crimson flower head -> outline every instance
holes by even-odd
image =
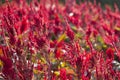
[[[4,56],[0,56],[0,59],[3,63],[3,67],[2,71],[5,76],[10,76],[8,77],[14,78],[14,74],[12,66],[12,60],[8,58],[7,58]]]
[[[60,71],[60,76],[61,80],[67,80],[66,71],[66,69],[65,68],[61,68]]]
[[[109,59],[113,59],[114,57],[114,50],[112,48],[108,48],[106,51],[107,56]]]
[[[86,32],[87,37],[90,37],[91,32],[92,32],[90,27],[89,26]]]
[[[36,42],[37,44],[40,48],[43,47],[46,42],[46,38],[44,37],[39,38],[41,39],[37,38],[36,37]]]
[[[17,39],[16,40],[15,36],[10,36],[10,41],[9,41],[11,45],[14,45],[16,43]]]
[[[55,26],[54,29],[54,34],[57,35],[62,31],[62,27],[60,26]]]
[[[60,58],[61,54],[60,48],[59,48],[55,50],[55,56],[56,58]]]
[[[28,29],[28,22],[27,17],[24,17],[22,21],[20,29],[20,33],[22,33]]]
[[[69,28],[71,27],[67,27],[67,35],[72,41],[74,38],[74,32]]]
[[[21,34],[28,30],[29,26],[27,17],[23,17],[22,20],[23,21],[19,21],[15,23],[14,27],[17,33],[17,34]]]
[[[55,47],[55,43],[52,41],[50,41],[50,48],[54,48]]]

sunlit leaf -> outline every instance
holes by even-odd
[[[77,31],[77,27],[76,26],[72,26],[71,29],[76,32]]]
[[[58,76],[60,75],[60,71],[54,71],[54,73],[57,77]]]
[[[0,59],[0,69],[3,65],[3,63]]]
[[[97,41],[103,44],[104,42],[103,38],[100,36],[98,36],[97,39]]]
[[[83,35],[80,33],[76,33],[75,36],[75,38],[80,39],[78,38],[82,38]]]
[[[46,58],[41,57],[41,61],[44,63],[47,63],[45,59]]]
[[[117,27],[116,25],[115,30],[120,31],[120,27]]]
[[[58,38],[57,42],[58,40],[58,43],[62,41],[63,40],[65,40],[66,36],[66,34],[64,33]]]

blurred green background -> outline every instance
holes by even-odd
[[[96,0],[98,4],[99,3],[99,1],[104,9],[104,5],[107,4],[111,6],[112,7],[113,7],[115,2],[118,6],[120,10],[120,0]],[[76,1],[78,4],[82,1],[82,2],[86,1],[90,1],[93,2],[95,0],[76,0]],[[6,0],[0,0],[0,2],[2,5],[5,1]],[[65,0],[59,0],[60,2],[65,3]],[[32,0],[25,0],[29,2]],[[13,0],[8,0],[11,1]],[[39,0],[39,1],[40,1],[41,0]]]

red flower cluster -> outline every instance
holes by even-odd
[[[14,0],[10,2],[6,1],[0,8],[0,69],[2,76],[5,80],[119,80],[120,78],[120,39],[120,11],[115,4],[114,11],[107,5],[104,10],[101,8],[100,4],[92,3],[88,1],[82,2],[76,5],[75,0],[66,0],[64,5],[57,0],[33,0],[29,3],[26,2],[26,0]]]

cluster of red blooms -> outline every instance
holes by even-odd
[[[108,6],[105,6],[105,9],[102,9],[100,4],[93,3],[86,1],[76,5],[75,0],[66,0],[65,4],[59,3],[59,0],[40,0],[40,2],[34,0],[30,3],[28,3],[24,0],[14,0],[11,2],[7,2],[0,7],[0,68],[1,76],[6,80],[64,80],[120,80],[120,22],[120,12],[116,4],[113,9]]]

